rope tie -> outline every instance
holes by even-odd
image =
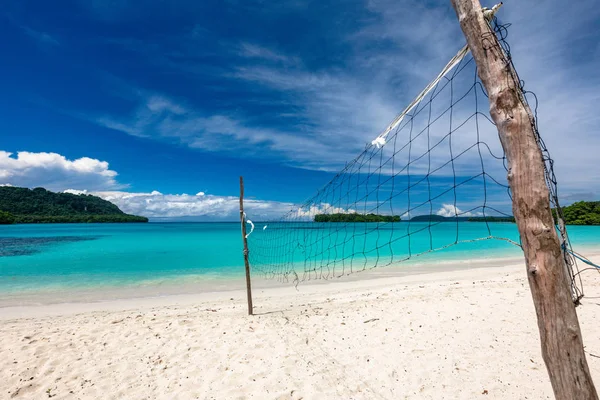
[[[246,234],[245,238],[247,239],[254,230],[255,227],[252,221],[250,220],[246,220],[247,223],[251,225],[251,229],[249,233]]]

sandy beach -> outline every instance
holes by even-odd
[[[336,280],[326,284],[260,288],[254,290],[255,316],[247,316],[244,290],[98,302],[0,308],[0,398],[13,399],[444,399],[553,399],[552,391],[540,352],[535,314],[522,262],[515,265],[363,280]],[[596,385],[600,384],[600,273],[589,271],[582,274],[586,296],[578,311],[590,366]]]

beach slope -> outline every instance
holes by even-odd
[[[262,289],[255,293],[256,316],[247,317],[243,291],[220,293],[209,296],[173,296],[142,300],[126,300],[103,303],[0,309],[0,398],[33,399],[416,399],[553,399],[551,386],[541,356],[536,320],[523,265],[515,265],[499,268],[485,268],[392,278],[350,281],[336,280],[332,284]],[[578,311],[591,370],[597,386],[600,382],[600,298],[600,274],[593,272],[583,275],[587,295]]]

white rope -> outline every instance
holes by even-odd
[[[251,228],[250,232],[246,234],[245,238],[247,239],[251,233],[252,233],[254,229],[254,225],[252,221],[250,220],[246,220],[247,223],[251,225]]]
[[[436,78],[430,83],[424,89],[404,110],[401,114],[397,116],[387,128],[375,139],[370,143],[378,148],[380,148],[386,144],[386,139],[390,132],[396,128],[403,120],[406,115],[440,82],[442,78],[450,72],[465,56],[469,51],[468,47],[466,44],[448,63]]]
[[[450,72],[469,52],[468,45],[465,45],[448,63],[436,78],[426,86],[424,90],[407,106],[401,114],[397,116],[387,128],[375,139],[370,143],[378,148],[383,147],[386,143],[386,139],[390,132],[396,128],[403,120],[406,115],[440,82],[442,78]],[[482,8],[484,17],[489,24],[498,10],[504,3],[501,2],[489,9],[486,7]]]
[[[489,24],[492,21],[495,14],[498,10],[503,4],[503,2],[501,2],[492,7],[492,9],[488,9],[487,7],[483,7],[482,9],[484,17]]]

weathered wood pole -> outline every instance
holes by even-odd
[[[243,243],[244,250],[243,252],[244,256],[246,279],[247,296],[248,308],[248,315],[253,315],[253,309],[251,287],[250,267],[248,258],[249,254],[247,241],[246,222],[244,212],[243,200],[244,196],[244,188],[243,177],[240,175],[240,213],[241,227]]]
[[[513,196],[513,210],[522,242],[530,288],[536,310],[541,342],[542,355],[546,365],[556,400],[597,400],[598,396],[593,384],[584,352],[581,332],[568,281],[565,262],[554,226],[549,200],[549,192],[546,185],[541,151],[537,144],[530,118],[531,111],[523,100],[523,93],[515,79],[514,70],[484,17],[479,0],[451,0],[477,66],[479,76],[489,96],[491,116],[497,127],[500,140],[508,161],[508,180]]]

